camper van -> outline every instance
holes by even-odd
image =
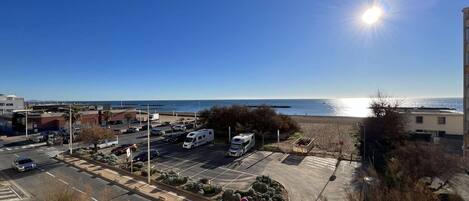
[[[200,130],[191,132],[187,135],[185,140],[183,144],[183,148],[188,149],[189,149],[200,146],[205,144],[212,143],[214,140],[214,133],[213,129],[202,129]]]
[[[236,136],[232,138],[231,143],[231,145],[229,149],[228,154],[230,156],[238,157],[241,156],[250,150],[255,144],[255,134],[253,133],[244,133]]]

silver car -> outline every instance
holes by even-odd
[[[24,157],[17,157],[13,162],[11,166],[19,172],[23,172],[29,170],[35,169],[37,166],[37,165],[32,159]]]

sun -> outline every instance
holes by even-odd
[[[382,16],[383,15],[383,11],[380,7],[374,6],[369,8],[363,13],[362,17],[361,17],[363,22],[369,25],[373,25],[373,24],[377,23]]]

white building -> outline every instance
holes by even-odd
[[[0,114],[11,113],[15,110],[21,110],[25,108],[24,99],[24,98],[17,97],[14,95],[8,95],[0,94]]]
[[[409,133],[420,134],[424,134],[431,135],[432,137],[455,136],[463,137],[463,122],[464,114],[453,109],[449,108],[428,108],[420,107],[418,108],[399,108],[399,111],[406,116],[407,120],[407,126],[406,128]]]

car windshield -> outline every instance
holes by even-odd
[[[19,164],[23,164],[30,163],[33,161],[30,159],[22,159],[17,162]]]
[[[241,148],[241,145],[239,144],[231,144],[231,145],[230,149],[235,150],[237,150]]]
[[[185,142],[193,142],[194,138],[189,137],[185,139]]]

